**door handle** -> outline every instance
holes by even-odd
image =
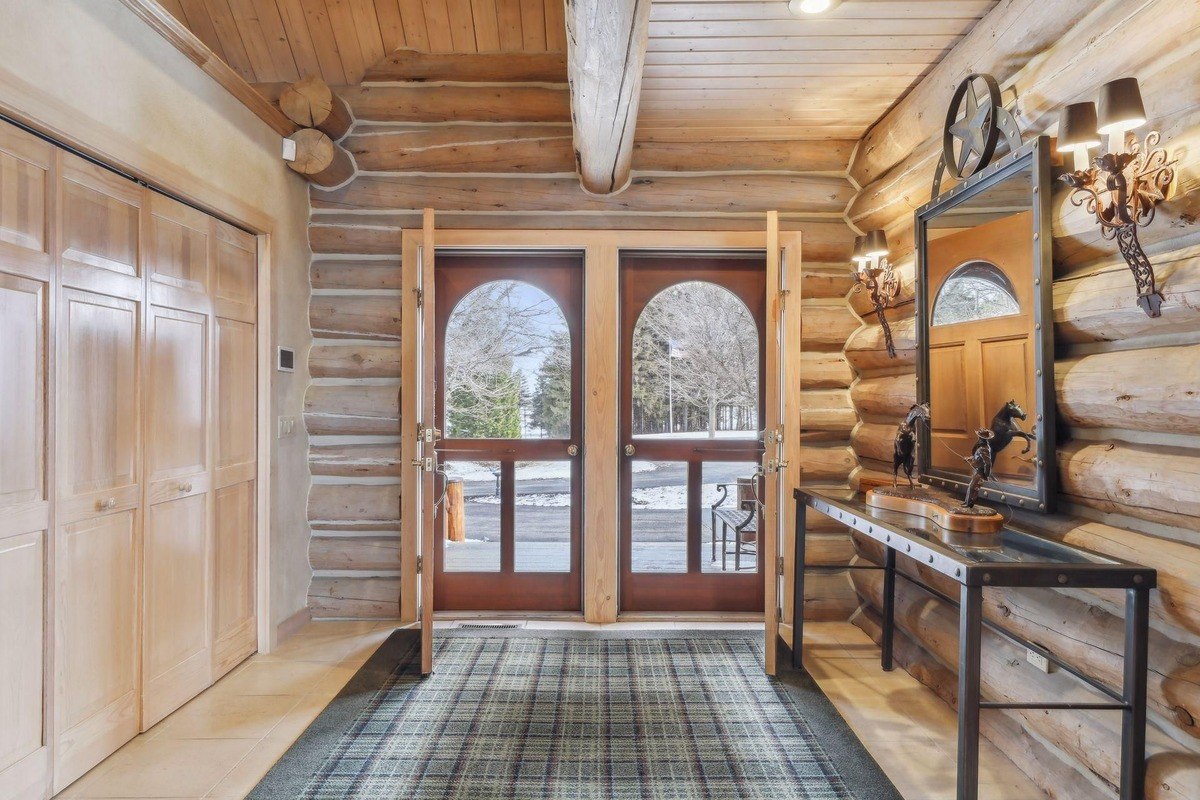
[[[111,510],[117,506],[117,502],[115,497],[111,497],[105,500],[97,502],[97,510],[100,511]]]
[[[623,449],[624,455],[627,456],[632,456],[636,453],[636,449],[633,444],[626,444]]]
[[[578,455],[579,451],[579,446],[573,443],[567,446],[566,452],[569,457],[574,457]]]

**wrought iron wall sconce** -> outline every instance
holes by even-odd
[[[1105,239],[1115,240],[1135,279],[1139,306],[1151,317],[1159,317],[1164,299],[1156,284],[1154,270],[1138,239],[1137,228],[1149,225],[1154,219],[1156,206],[1166,198],[1166,194],[1175,177],[1175,160],[1170,160],[1166,148],[1159,148],[1160,134],[1156,131],[1149,132],[1140,143],[1133,131],[1146,123],[1146,116],[1139,87],[1136,78],[1122,78],[1106,84],[1101,91],[1099,110],[1090,102],[1068,105],[1061,111],[1058,144],[1059,152],[1075,154],[1074,170],[1060,177],[1073,188],[1071,202],[1095,215]],[[1107,136],[1107,150],[1087,165],[1087,150],[1101,144],[1101,133]]]
[[[900,291],[900,280],[887,259],[888,249],[885,233],[881,230],[871,230],[866,235],[856,237],[851,272],[856,281],[853,291],[857,292],[866,289],[884,333],[886,347],[889,358],[895,358],[896,354],[891,329],[884,311],[890,307]]]

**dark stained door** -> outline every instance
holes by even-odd
[[[436,259],[436,418],[444,437],[438,447],[440,468],[434,609],[496,611],[577,611],[581,610],[582,362],[582,259],[581,255],[440,255]]]
[[[621,259],[621,372],[619,436],[623,452],[621,463],[620,607],[622,611],[713,612],[762,612],[764,601],[763,565],[759,563],[757,537],[742,537],[729,529],[723,542],[721,522],[713,526],[711,506],[725,495],[721,508],[739,508],[738,480],[743,482],[742,500],[762,493],[762,479],[757,474],[763,451],[764,385],[765,260],[763,256],[680,257],[628,254]]]

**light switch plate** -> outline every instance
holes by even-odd
[[[295,433],[296,418],[293,416],[278,416],[277,434],[277,438],[281,439],[293,436]]]

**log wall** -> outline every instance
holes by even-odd
[[[312,300],[309,317],[314,339],[305,419],[311,439],[310,560],[315,574],[309,600],[315,617],[396,616],[399,593],[399,435],[410,427],[399,420],[400,363],[401,231],[421,226],[421,208],[435,208],[438,228],[505,229],[765,230],[765,211],[780,210],[782,230],[802,230],[803,269],[802,394],[805,481],[845,487],[855,463],[849,437],[856,420],[848,392],[853,373],[842,352],[846,339],[861,323],[846,301],[852,233],[843,216],[854,191],[846,176],[853,141],[645,141],[634,147],[632,185],[607,199],[588,195],[578,186],[566,86],[513,72],[511,58],[480,55],[467,61],[395,58],[360,86],[336,89],[350,104],[356,123],[342,143],[359,164],[360,175],[336,191],[311,190]],[[846,573],[811,582],[809,615],[846,620],[860,604]],[[810,557],[823,564],[846,563],[854,554],[849,536],[828,525],[815,532]]]
[[[1200,67],[1200,4],[1158,0],[1136,3],[1014,2],[1000,4],[952,54],[862,140],[850,171],[860,189],[848,208],[849,220],[861,230],[884,227],[905,280],[902,298],[913,298],[913,210],[926,202],[940,144],[940,123],[953,86],[973,68],[995,73],[1025,134],[1054,133],[1058,109],[1065,103],[1095,99],[1103,82],[1129,74],[1140,78],[1151,123],[1180,159],[1177,190],[1143,236],[1167,300],[1161,319],[1149,319],[1134,305],[1133,278],[1113,246],[1101,240],[1094,221],[1071,204],[1061,183],[1054,190],[1056,384],[1059,419],[1060,513],[1052,517],[1018,514],[1051,537],[1158,568],[1161,588],[1153,594],[1150,646],[1150,757],[1147,798],[1200,797],[1200,517],[1200,345]],[[1114,797],[1119,759],[1119,720],[1111,714],[985,712],[985,733],[1053,798]],[[985,615],[1054,650],[1109,684],[1119,683],[1123,598],[1110,592],[994,592],[987,595]],[[858,377],[849,394],[859,420],[851,440],[859,465],[854,482],[888,473],[895,419],[915,400],[915,341],[911,302],[891,312],[899,358],[887,359],[879,325],[865,324],[847,342],[846,355]],[[898,585],[899,660],[910,672],[953,703],[957,629],[953,610],[901,580]],[[1045,675],[1030,667],[1010,643],[992,636],[985,637],[984,694],[991,700],[1078,697],[1077,684],[1060,674]],[[876,637],[880,589],[877,575],[855,574],[855,586],[868,607],[855,621]],[[1008,35],[1013,26],[1034,26],[1026,39]],[[875,557],[872,548],[858,541],[860,556]],[[918,575],[919,566],[907,561],[902,567]]]

